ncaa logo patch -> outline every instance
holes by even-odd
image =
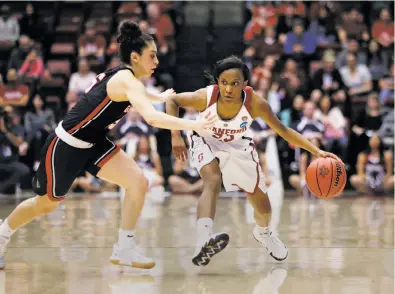
[[[240,125],[240,129],[241,128],[245,127],[248,123],[246,120],[244,123],[243,121]]]

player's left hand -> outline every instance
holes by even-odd
[[[326,157],[332,158],[338,161],[344,165],[343,161],[337,156],[335,154],[321,150],[320,149],[316,155],[318,157],[328,158]]]
[[[167,89],[167,90],[159,94],[159,95],[162,99],[162,102],[166,102],[170,99],[172,95],[176,94],[176,92],[171,88],[172,89]]]

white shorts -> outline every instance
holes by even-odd
[[[188,138],[189,142],[190,162],[191,167],[195,168],[200,172],[201,168],[208,164],[217,158],[219,161],[219,165],[222,175],[223,184],[227,192],[240,190],[251,194],[255,192],[257,188],[261,189],[264,193],[267,193],[267,188],[265,184],[265,178],[259,163],[259,158],[254,146],[249,146],[245,148],[239,148],[229,147],[229,143],[220,143],[222,142],[208,144],[206,140],[198,135],[189,135]]]

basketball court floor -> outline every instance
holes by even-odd
[[[53,214],[40,218],[19,231],[14,235],[7,252],[7,268],[0,272],[0,294],[55,294],[105,294],[137,293],[151,294],[167,293],[203,294],[216,293],[254,294],[271,293],[308,294],[385,294],[394,293],[394,204],[392,198],[372,198],[349,195],[329,201],[308,201],[288,195],[275,207],[274,226],[289,249],[288,261],[282,263],[274,262],[252,236],[252,212],[244,197],[219,198],[214,231],[227,231],[230,235],[230,245],[205,268],[197,268],[190,262],[195,240],[196,198],[189,196],[174,196],[167,199],[163,205],[146,204],[138,228],[138,242],[143,252],[156,259],[158,265],[152,270],[137,270],[117,267],[108,263],[113,244],[116,240],[120,219],[120,199],[88,195],[68,199]],[[0,204],[0,218],[4,218],[15,206],[15,201],[9,202],[3,200]]]

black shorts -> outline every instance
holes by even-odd
[[[65,143],[53,132],[47,139],[41,151],[41,159],[39,167],[33,179],[33,190],[39,195],[43,195],[47,194],[50,199],[54,201],[60,201],[64,199],[64,195],[68,192],[73,182],[83,171],[87,171],[95,176],[100,170],[103,165],[115,154],[120,150],[119,146],[108,139],[104,138],[92,147],[87,149],[82,149],[73,147]]]

